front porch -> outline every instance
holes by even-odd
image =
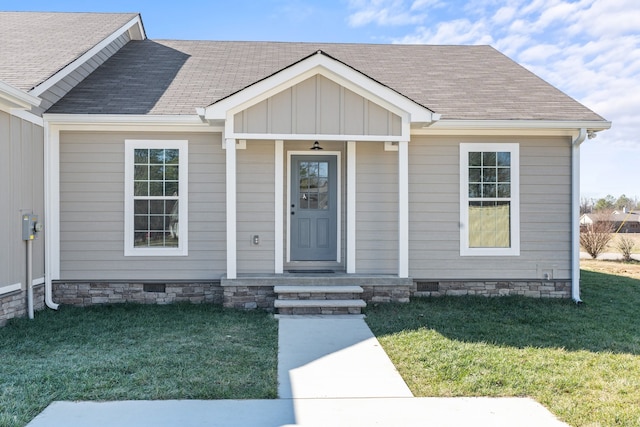
[[[263,275],[240,275],[234,279],[223,277],[220,284],[223,289],[223,306],[244,309],[261,308],[283,314],[360,314],[367,303],[399,302],[409,302],[413,280],[391,275],[363,275],[325,272],[321,273],[311,272],[287,272],[283,274]]]

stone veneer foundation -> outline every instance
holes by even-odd
[[[14,318],[24,317],[27,316],[27,290],[19,290],[17,291],[0,295],[0,327],[6,325],[7,321]],[[44,284],[33,286],[34,302],[34,312],[44,308]]]
[[[196,283],[157,283],[95,282],[53,282],[53,298],[56,303],[78,306],[88,306],[98,304],[131,303],[154,304],[166,304],[182,302],[223,304],[222,288],[218,282]]]
[[[53,287],[53,298],[56,303],[78,306],[129,302],[151,304],[166,304],[180,302],[221,304],[226,307],[241,309],[261,309],[274,312],[274,302],[277,297],[273,286],[283,282],[277,278],[268,280],[244,280],[237,282],[225,279],[221,282],[192,283],[54,282]],[[387,303],[391,302],[406,303],[413,297],[426,297],[475,295],[491,297],[518,295],[536,298],[571,298],[571,282],[567,280],[543,281],[456,281],[448,280],[430,281],[403,279],[403,282],[390,285],[376,279],[368,283],[366,278],[358,278],[358,285],[364,289],[360,297],[368,303]],[[25,314],[24,291],[0,297],[2,308],[0,319],[20,316]],[[43,287],[39,286],[36,299],[42,308]],[[314,279],[306,276],[305,281],[312,283]],[[288,283],[294,283],[291,278],[287,278]]]
[[[571,298],[571,280],[547,280],[539,281],[533,280],[511,281],[442,281],[416,280],[412,288],[412,296],[421,297],[455,296],[474,295],[491,297],[506,296],[522,296],[536,298]]]

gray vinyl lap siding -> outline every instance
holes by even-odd
[[[247,149],[236,151],[237,178],[237,273],[261,273],[274,271],[275,255],[275,234],[274,230],[275,214],[274,194],[275,190],[275,148],[274,141],[247,141]],[[252,245],[251,237],[258,234],[260,241],[259,245]]]
[[[384,142],[359,142],[357,146],[356,184],[357,188],[356,207],[356,269],[358,273],[391,274],[396,274],[398,267],[398,153],[393,151],[384,151]]]
[[[2,197],[0,205],[0,227],[3,231],[0,247],[0,294],[3,287],[19,284],[26,290],[26,242],[21,238],[22,214],[31,213],[38,215],[40,221],[44,223],[44,190],[43,167],[44,161],[43,128],[29,122],[0,111],[0,177],[0,193]],[[44,276],[44,242],[45,236],[43,231],[33,243],[33,277],[36,281]]]
[[[61,280],[210,280],[219,278],[226,270],[226,262],[225,156],[221,146],[220,135],[187,133],[182,134],[62,132],[60,147],[60,198]],[[124,257],[124,143],[125,139],[177,139],[189,141],[189,253],[187,257]]]
[[[570,277],[571,204],[571,158],[569,138],[533,137],[501,137],[483,138],[461,137],[414,137],[409,145],[410,257],[410,275],[415,278],[432,279],[525,279],[540,278],[541,271],[554,270],[554,279],[566,279]],[[496,257],[460,256],[459,145],[463,142],[500,142],[520,144],[520,256]]]

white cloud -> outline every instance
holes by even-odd
[[[596,140],[583,144],[587,153],[583,160],[583,171],[595,171],[583,176],[584,191],[588,193],[640,195],[640,184],[632,191],[629,182],[640,183],[640,174],[637,164],[640,154],[640,23],[640,0],[468,0],[463,6],[458,2],[445,4],[429,0],[416,0],[409,6],[403,1],[354,1],[350,4],[359,3],[370,8],[375,4],[379,12],[392,3],[397,6],[396,14],[409,23],[412,15],[416,23],[413,31],[392,41],[404,43],[447,44],[491,44],[538,75],[614,123],[611,129],[601,133]],[[609,165],[597,164],[604,161],[613,163]],[[371,19],[370,23],[384,22]],[[429,14],[428,22],[423,16]]]
[[[451,21],[437,24],[435,30],[430,28],[421,27],[413,34],[396,41],[400,43],[411,44],[490,44],[494,41],[489,34],[485,31],[485,24],[482,22],[473,23],[465,19]]]
[[[512,20],[512,19],[516,13],[516,8],[509,6],[504,6],[497,10],[495,14],[493,15],[492,20],[495,24],[501,25],[506,23]]]
[[[415,11],[422,10],[428,8],[434,7],[435,8],[443,6],[443,3],[439,0],[414,0],[411,5],[409,9],[411,10],[409,11]]]
[[[373,23],[380,26],[390,26],[413,25],[418,24],[424,21],[426,15],[413,9],[404,0],[350,0],[350,8],[357,10],[349,16],[348,21],[349,25],[353,27],[358,27]],[[419,6],[424,5],[431,2],[422,1]]]
[[[520,60],[526,62],[532,62],[547,61],[550,57],[555,55],[561,52],[560,48],[554,45],[550,44],[537,44],[539,45],[532,46],[522,51],[519,55]]]

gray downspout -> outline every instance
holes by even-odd
[[[580,146],[587,136],[587,130],[581,127],[578,134],[572,141],[571,147],[572,151],[571,161],[572,167],[571,174],[572,178],[571,189],[572,199],[571,206],[572,248],[572,276],[571,297],[576,304],[582,303],[580,296],[580,231],[579,223],[580,209]]]

